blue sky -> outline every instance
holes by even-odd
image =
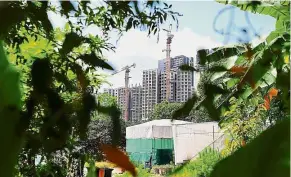
[[[228,23],[231,19],[231,15],[232,16],[234,23],[237,28],[247,28],[250,32],[250,37],[254,39],[254,33],[250,26],[247,22],[245,15],[246,13],[249,18],[251,22],[257,33],[263,35],[268,33],[274,29],[275,25],[275,19],[264,15],[254,14],[246,12],[234,7],[233,10],[228,10],[220,15],[218,15],[220,11],[228,7],[233,7],[233,6],[221,4],[214,1],[183,1],[185,2],[175,1],[173,2],[169,1],[173,6],[174,11],[182,12],[183,16],[179,19],[180,28],[186,27],[191,29],[195,33],[199,35],[205,36],[209,36],[217,41],[222,42],[224,41],[224,37],[216,32],[213,27],[213,23],[217,15],[218,16],[217,25],[217,29],[226,29]],[[236,43],[237,41],[235,37],[231,37],[230,43]],[[243,34],[238,29],[232,30],[242,36]],[[234,10],[233,14],[230,12]]]
[[[167,3],[172,4],[173,10],[183,14],[183,16],[179,18],[179,28],[177,32],[174,24],[172,32],[173,31],[174,37],[172,43],[172,51],[171,56],[180,55],[185,55],[193,58],[196,54],[196,51],[201,48],[211,48],[224,45],[225,43],[225,37],[214,31],[213,27],[213,23],[218,13],[223,9],[229,7],[213,1],[167,1]],[[110,63],[114,63],[114,66],[117,70],[126,65],[131,65],[132,63],[136,63],[136,68],[132,69],[130,74],[131,76],[130,84],[142,83],[142,69],[148,69],[157,68],[158,62],[159,59],[163,59],[166,55],[161,51],[165,48],[166,32],[160,32],[159,42],[157,42],[157,36],[146,37],[148,32],[136,30],[130,30],[122,36],[116,45],[116,52],[106,52],[105,55]],[[245,18],[245,12],[236,8],[232,15],[229,10],[218,17],[217,28],[220,29],[226,29],[231,16],[236,27],[231,30],[237,37],[231,37],[227,44],[231,43],[232,44],[238,43],[238,36],[249,41],[258,41],[250,27]],[[266,37],[275,27],[275,21],[272,17],[261,15],[248,13],[249,18],[254,28],[262,37]],[[119,87],[124,86],[124,74],[123,72],[107,78],[111,82],[112,86],[107,85],[103,85],[102,88],[111,87]],[[51,18],[55,26],[63,26],[64,22],[60,17],[51,14]],[[244,36],[240,29],[244,28],[250,31],[249,37]],[[97,28],[89,28],[85,31],[89,33],[96,34]],[[115,43],[117,39],[115,34],[112,34],[112,41]],[[168,24],[172,22],[170,21],[162,26],[164,28],[168,28]]]

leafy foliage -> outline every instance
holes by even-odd
[[[269,125],[269,123],[266,119],[266,113],[267,111],[263,108],[262,103],[263,105],[263,99],[260,99],[260,95],[252,98],[241,103],[237,103],[237,101],[235,98],[231,98],[230,101],[231,106],[229,111],[224,112],[225,121],[221,122],[221,126],[225,133],[229,137],[225,140],[227,141],[226,146],[222,153],[224,156],[228,156],[233,152],[242,147],[246,144],[250,142],[266,129]],[[258,107],[258,104],[260,101],[261,103]]]
[[[283,121],[266,130],[256,138],[252,142],[248,144],[243,148],[239,149],[230,156],[222,160],[215,166],[213,171],[209,177],[224,176],[226,177],[231,176],[262,176],[272,177],[275,176],[282,176],[286,177],[290,175],[290,123],[290,119],[288,118]],[[255,164],[256,168],[253,168]]]
[[[0,151],[2,158],[6,160],[0,162],[0,168],[3,169],[0,173],[1,176],[12,176],[14,166],[17,161],[17,156],[21,148],[24,139],[23,136],[23,131],[21,128],[21,117],[20,117],[21,97],[19,77],[19,73],[15,69],[8,60],[4,50],[2,41],[0,39],[0,85],[1,83],[0,92],[0,122],[2,126],[0,134],[1,141],[5,142],[5,145],[1,147]]]
[[[239,7],[244,10],[271,16],[277,19],[275,31],[270,34],[265,41],[255,46],[248,44],[221,47],[212,49],[210,55],[204,50],[198,51],[201,65],[206,66],[206,74],[203,79],[200,96],[195,95],[180,109],[174,114],[178,115],[189,114],[190,107],[187,104],[195,108],[205,107],[210,115],[212,119],[229,125],[237,136],[236,139],[244,139],[246,135],[254,139],[244,147],[237,150],[231,155],[217,164],[210,176],[271,176],[289,176],[290,166],[289,162],[290,158],[290,134],[289,119],[284,116],[274,120],[280,120],[279,122],[256,137],[262,131],[261,124],[271,117],[265,115],[266,110],[268,115],[274,105],[272,101],[273,95],[278,99],[276,103],[281,103],[280,110],[285,113],[275,116],[290,115],[290,77],[290,67],[289,63],[290,51],[290,2],[267,2],[217,1],[222,3],[229,4]],[[251,111],[246,104],[240,104],[249,101],[255,101],[251,105]],[[262,99],[256,100],[252,100],[259,92]],[[260,117],[265,119],[263,120],[257,119]],[[266,97],[263,102],[259,101]],[[283,78],[288,82],[283,82]],[[236,146],[241,146],[239,142]],[[188,70],[194,70],[189,67]],[[236,107],[239,105],[245,107]],[[234,100],[236,102],[229,103]],[[271,139],[276,139],[275,142]]]
[[[140,2],[132,1],[122,2],[104,1],[105,5],[95,7],[89,2],[61,2],[59,6],[55,6],[48,2],[27,2],[0,2],[0,15],[8,17],[1,20],[0,39],[5,41],[10,61],[22,72],[21,85],[24,93],[21,100],[25,103],[21,111],[18,90],[19,88],[16,71],[9,74],[10,69],[4,68],[11,65],[7,62],[0,67],[1,76],[5,76],[10,83],[0,81],[7,84],[8,88],[0,87],[5,90],[1,95],[0,107],[13,100],[17,102],[15,113],[22,112],[21,123],[17,118],[8,120],[12,123],[3,124],[6,138],[16,140],[11,144],[5,146],[3,157],[4,164],[0,166],[1,176],[11,176],[17,157],[18,149],[22,148],[19,137],[14,137],[15,128],[21,133],[25,132],[25,142],[17,168],[23,175],[36,176],[36,166],[33,159],[39,154],[47,164],[54,164],[55,160],[62,163],[57,163],[60,168],[75,170],[82,169],[87,157],[86,152],[82,151],[83,143],[87,136],[88,125],[95,110],[105,114],[109,114],[113,125],[112,138],[112,144],[119,145],[121,133],[120,112],[116,105],[104,106],[97,104],[93,94],[103,81],[102,77],[96,73],[97,68],[114,70],[105,60],[102,51],[107,50],[113,50],[114,46],[106,41],[110,40],[108,36],[110,31],[116,30],[120,33],[135,28],[144,28],[151,34],[160,31],[159,26],[171,15],[176,22],[179,14],[172,11],[168,4],[153,1],[149,2]],[[48,17],[48,11],[67,17],[67,23],[64,31],[54,29]],[[83,33],[83,29],[91,25],[97,27],[102,31],[103,35],[87,35]],[[74,176],[83,174],[82,170],[77,170]],[[6,117],[2,114],[0,119],[6,123]],[[1,62],[5,52],[1,48]],[[14,95],[9,95],[10,91],[15,91]],[[62,153],[61,159],[56,158]],[[8,95],[7,100],[2,95]],[[145,7],[146,11],[140,11]],[[6,75],[1,73],[5,71]]]
[[[219,152],[210,148],[207,148],[201,152],[197,158],[191,161],[185,165],[180,169],[175,173],[169,176],[174,177],[188,177],[186,176],[198,177],[205,176],[203,177],[209,176],[213,169],[213,168],[217,162],[219,162],[222,158]]]
[[[154,176],[148,172],[148,170],[143,168],[143,165],[138,165],[136,169],[137,173],[138,176],[136,177],[149,177]],[[118,177],[132,177],[132,175],[128,172],[126,172],[120,175],[115,175]]]
[[[174,112],[182,107],[182,103],[175,103],[161,102],[163,103],[156,104],[152,113],[150,117],[152,120],[161,119],[172,119]],[[185,118],[184,119],[188,121],[196,122],[197,123],[202,122],[206,122],[211,121],[211,119],[206,110],[202,108],[195,110],[194,109],[190,110],[190,111],[189,115]],[[179,119],[183,118],[183,115],[179,115]],[[191,106],[190,108],[192,108]]]
[[[197,53],[200,54],[200,64],[208,67],[208,74],[207,78],[203,84],[201,96],[198,98],[196,95],[185,104],[184,108],[176,111],[177,115],[176,117],[184,112],[187,116],[189,114],[190,106],[197,108],[202,106],[206,108],[212,119],[219,120],[223,109],[229,109],[227,102],[233,95],[240,102],[249,98],[253,92],[263,90],[271,85],[272,85],[282,93],[282,100],[285,100],[286,109],[285,111],[289,112],[289,101],[286,99],[289,94],[289,85],[280,81],[283,75],[288,75],[290,72],[290,66],[285,62],[284,57],[289,56],[289,50],[285,47],[290,45],[290,25],[285,25],[282,31],[283,26],[276,25],[276,38],[271,33],[266,41],[256,46],[252,46],[249,44],[234,46],[221,47],[212,49],[212,53],[206,55],[206,50],[202,50]],[[263,6],[259,4],[238,3],[237,1],[232,1],[231,4],[240,7],[245,10],[250,10],[253,12],[257,12],[270,15],[277,19],[277,24],[281,23],[280,21],[284,20],[284,25],[290,17],[289,13],[284,13],[290,11],[288,4],[270,4],[270,6]],[[210,69],[217,66],[227,68],[227,70],[223,72]],[[189,104],[189,109],[186,105]]]
[[[150,114],[150,118],[153,120],[160,119],[171,119],[172,117],[173,112],[179,108],[180,108],[182,104],[180,103],[170,103],[166,101],[165,101],[163,102],[162,102],[158,104],[156,104],[153,110],[151,116]]]

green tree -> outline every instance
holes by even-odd
[[[150,116],[151,121],[152,120],[163,119],[171,119],[174,112],[176,110],[180,108],[182,104],[180,103],[170,103],[166,101],[163,101],[163,102],[156,104]]]
[[[237,103],[237,99],[233,97],[229,100],[231,105],[230,110],[224,113],[224,117],[225,121],[221,122],[221,126],[227,136],[227,141],[226,146],[222,153],[225,157],[246,144],[250,142],[265,130],[270,124],[266,121],[267,117],[266,116],[266,109],[262,106],[264,101],[260,96],[253,97],[241,103]]]
[[[152,113],[151,112],[150,118],[151,120],[166,119],[172,119],[174,112],[181,107],[183,103],[170,103],[165,101],[155,105],[155,106]],[[206,110],[202,108],[196,110],[192,109],[188,116],[185,118],[183,119],[185,120],[197,123],[206,122],[212,121]]]
[[[103,5],[95,7],[89,2],[60,2],[60,6],[55,6],[46,1],[38,2],[19,2],[0,2],[0,15],[8,17],[0,20],[0,39],[5,41],[5,47],[9,55],[9,61],[17,66],[22,75],[21,84],[24,93],[22,97],[23,105],[22,110],[20,100],[12,102],[7,99],[0,99],[2,108],[0,118],[2,122],[12,122],[1,129],[5,139],[16,140],[11,144],[6,144],[5,148],[1,150],[2,160],[0,164],[0,176],[11,176],[18,152],[23,148],[18,169],[23,172],[23,165],[29,168],[29,173],[23,173],[24,176],[36,176],[36,169],[34,162],[37,155],[41,155],[46,162],[54,161],[57,155],[61,154],[69,159],[66,163],[60,163],[61,167],[66,169],[75,168],[74,162],[84,164],[85,154],[79,153],[80,142],[85,139],[92,113],[96,108],[101,113],[108,113],[112,121],[113,132],[111,136],[114,145],[118,144],[121,134],[121,124],[119,120],[120,114],[116,106],[108,107],[96,104],[93,91],[105,80],[96,73],[97,68],[113,70],[111,66],[105,62],[102,51],[115,49],[113,45],[107,42],[109,39],[108,35],[110,31],[115,30],[121,34],[133,28],[142,28],[152,34],[159,32],[160,26],[169,16],[176,20],[179,14],[173,12],[168,4],[154,1],[141,2],[133,1],[122,2],[112,1],[105,1]],[[66,17],[68,22],[64,32],[53,28],[47,16],[48,10]],[[8,78],[2,78],[1,83],[12,83],[8,87],[2,87],[1,95],[5,95],[18,88],[17,75],[6,74]],[[103,34],[94,36],[84,34],[83,29],[91,25],[99,27]],[[1,72],[9,73],[7,69],[11,66],[5,59],[4,52],[1,47],[1,63]],[[14,120],[5,112],[7,105],[16,107],[19,113]],[[14,137],[15,129],[19,131],[18,136]],[[10,94],[11,99],[18,96]],[[25,139],[25,143],[20,143]],[[26,161],[28,163],[20,163]]]

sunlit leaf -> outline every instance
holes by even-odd
[[[287,54],[284,58],[284,62],[287,64],[289,64],[290,58],[289,54],[288,56]]]
[[[101,147],[108,161],[109,160],[111,162],[128,171],[135,177],[137,176],[137,171],[136,173],[135,167],[131,161],[130,163],[129,157],[123,152],[119,149],[115,147],[113,147],[109,145],[102,145]]]
[[[269,177],[273,177],[277,176],[284,177],[288,177],[290,173],[290,120],[291,119],[287,118],[281,122],[270,128],[265,131],[256,138],[249,143],[244,147],[239,149],[228,157],[218,162],[211,174],[210,177],[234,177],[232,176],[241,177],[260,176]]]

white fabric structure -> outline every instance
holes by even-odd
[[[126,128],[126,138],[129,139],[148,138],[171,138],[173,137],[172,128],[173,125],[188,124],[193,124],[190,122],[175,120],[171,121],[170,119],[162,119],[160,120],[155,120],[151,121],[141,124],[129,127]]]
[[[223,132],[221,132],[217,123],[215,122],[209,122],[205,123],[195,123],[180,125],[173,125],[173,131],[172,129],[173,135],[174,144],[175,158],[175,164],[179,164],[182,163],[187,160],[191,160],[193,158],[200,152],[205,148],[208,146],[213,148],[216,149],[221,150],[223,146],[224,136],[223,137]]]
[[[195,123],[183,121],[176,120],[172,121],[168,119],[163,119],[161,120],[156,120],[133,126],[126,128],[126,139],[130,139],[147,138],[149,139],[154,138],[173,138],[175,163],[176,164],[184,163],[184,161],[190,160],[194,158],[200,152],[207,147],[211,147],[218,150],[222,149],[224,145],[224,133],[220,130],[217,122]]]

